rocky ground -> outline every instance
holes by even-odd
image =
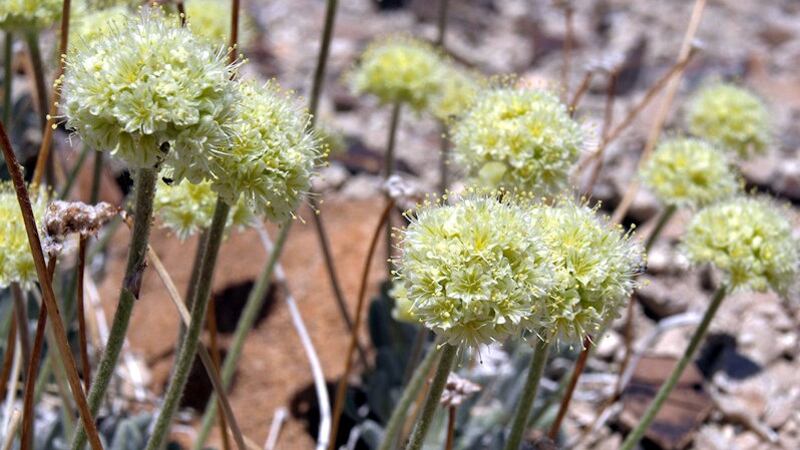
[[[716,318],[696,370],[687,374],[688,388],[663,417],[663,429],[648,436],[662,448],[733,449],[800,449],[800,345],[800,298],[795,291],[787,300],[771,294],[740,294],[726,300]],[[749,186],[794,204],[790,212],[800,234],[800,74],[800,3],[795,0],[709,0],[697,37],[700,50],[687,69],[666,127],[668,136],[684,130],[683,112],[687,97],[702,84],[714,78],[735,79],[755,90],[768,102],[774,126],[774,143],[767,154],[740,166]],[[353,96],[342,77],[366,45],[376,37],[394,31],[433,38],[437,1],[409,0],[401,9],[382,9],[370,0],[351,0],[341,2],[319,122],[345,137],[346,147],[334,156],[319,185],[326,195],[322,213],[327,222],[345,293],[352,309],[367,241],[380,210],[379,173],[389,113],[372,99]],[[606,408],[624,353],[623,323],[618,323],[599,343],[563,428],[574,448],[617,449],[625,428],[669,366],[681,352],[710,295],[711,273],[688,266],[677,245],[688,215],[677,214],[651,255],[645,286],[635,295],[636,366],[623,398]],[[624,75],[618,86],[613,115],[619,118],[675,60],[694,1],[668,1],[578,0],[574,2],[574,49],[568,77],[569,91],[576,89],[588,66],[612,57],[624,58]],[[488,74],[516,73],[524,79],[561,89],[565,28],[562,10],[551,0],[459,0],[452,2],[447,47],[456,59]],[[246,435],[261,445],[278,408],[291,408],[278,449],[306,449],[313,439],[306,430],[310,373],[279,291],[266,318],[248,340],[231,399]],[[323,0],[249,1],[242,3],[258,29],[254,39],[242,47],[251,60],[244,72],[257,77],[275,77],[285,86],[305,93],[314,67],[324,4]],[[284,260],[290,288],[299,304],[330,383],[342,373],[346,338],[324,271],[312,225],[299,223],[293,228]],[[156,277],[149,274],[132,326],[129,351],[149,369],[145,388],[159,393],[167,376],[177,320]],[[430,117],[405,114],[400,128],[398,152],[405,175],[426,190],[435,190],[440,130]],[[631,178],[656,108],[652,105],[642,112],[631,127],[610,148],[593,197],[613,209]],[[253,279],[265,258],[255,233],[235,234],[222,251],[216,294],[241,299],[246,293],[233,289]],[[180,286],[187,281],[193,242],[180,245],[173,236],[158,232],[153,244]],[[606,79],[597,75],[576,115],[592,131],[602,126]],[[112,248],[110,262],[99,292],[108,315],[112,312],[127,240],[121,235]],[[646,231],[660,206],[645,190],[638,195],[626,221]],[[63,144],[58,153],[66,166],[75,161],[74,149]],[[34,130],[16,137],[19,142],[39,142]],[[376,269],[369,287],[375,293],[380,277]],[[192,430],[185,429],[175,437],[189,439]],[[120,198],[111,187],[106,192],[110,199]]]

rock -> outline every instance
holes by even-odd
[[[776,168],[774,180],[772,184],[773,190],[778,194],[786,197],[792,200],[800,200],[800,159],[782,161]]]
[[[362,174],[352,177],[343,187],[340,192],[344,197],[354,199],[365,199],[375,197],[380,191],[382,184],[382,180],[378,177]]]
[[[774,429],[779,429],[788,421],[792,414],[800,408],[800,391],[796,387],[786,395],[771,396],[768,400],[764,417],[765,424]]]
[[[628,216],[639,222],[643,222],[656,216],[660,210],[661,206],[655,196],[646,189],[639,189],[632,203],[628,212]]]
[[[711,424],[703,427],[698,431],[694,439],[694,448],[708,450],[730,450],[735,448],[732,441],[733,435],[729,427],[723,428],[716,424]]]
[[[617,351],[622,348],[623,342],[620,334],[610,329],[604,336],[602,336],[595,350],[595,355],[603,359],[611,359]]]
[[[711,399],[703,388],[703,377],[694,365],[689,365],[681,376],[675,388],[665,401],[645,435],[663,449],[676,449],[686,447],[693,438],[696,429],[705,421],[712,409]],[[677,362],[675,358],[645,356],[638,364],[630,382],[622,394],[623,410],[620,416],[620,423],[628,429],[636,426],[660,387],[671,372]],[[713,447],[696,447],[700,448],[715,448]]]
[[[772,22],[764,25],[757,35],[771,47],[777,47],[793,38],[793,30],[785,25]]]
[[[336,189],[342,186],[349,176],[349,172],[340,164],[336,163],[332,163],[321,170],[319,176],[313,180],[313,187],[316,192],[323,192]]]
[[[642,277],[643,285],[636,291],[634,295],[646,309],[646,313],[653,318],[658,319],[685,312],[691,304],[705,298],[705,294],[695,285],[693,277],[662,277],[656,278],[649,276]],[[689,282],[684,278],[689,278]]]
[[[671,328],[663,333],[649,351],[654,355],[678,358],[683,354],[689,342],[687,331],[681,328]]]

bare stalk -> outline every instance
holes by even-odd
[[[5,34],[3,58],[4,69],[3,88],[3,103],[2,122],[9,125],[10,116],[13,105],[12,97],[13,97],[13,41],[13,34],[8,31]]]
[[[84,297],[84,285],[86,258],[87,237],[81,236],[79,242],[76,281],[77,282],[76,293],[77,301],[76,312],[79,328],[79,341],[81,362],[84,379],[85,391],[89,392],[91,385],[91,368],[88,353],[87,332],[86,327]]]
[[[337,434],[345,399],[349,376],[352,369],[352,357],[358,341],[358,332],[361,326],[363,308],[366,292],[366,288],[370,269],[377,245],[378,237],[384,225],[388,226],[388,218],[394,206],[394,202],[389,200],[383,210],[373,234],[369,245],[365,263],[363,267],[359,291],[354,327],[351,332],[349,345],[345,357],[345,368],[338,385],[333,410],[331,434],[328,446],[328,450],[334,450],[336,443]]]
[[[405,450],[421,450],[426,436],[431,424],[434,414],[440,402],[441,395],[446,384],[448,376],[455,362],[458,351],[458,347],[446,343],[442,345],[440,360],[433,378],[428,392],[422,407],[422,410],[415,426],[408,444]]]
[[[522,442],[524,432],[529,421],[530,415],[536,396],[540,379],[547,361],[547,355],[549,351],[549,343],[535,336],[536,343],[533,356],[524,388],[519,402],[517,406],[510,433],[506,441],[505,450],[518,450]]]
[[[59,64],[55,76],[55,80],[53,92],[53,97],[48,110],[46,96],[40,102],[44,101],[43,105],[42,114],[47,111],[46,120],[43,131],[43,137],[35,167],[32,180],[32,185],[38,185],[41,181],[46,165],[49,162],[52,144],[52,137],[55,126],[55,117],[57,113],[61,92],[61,84],[60,80],[65,72],[66,64],[66,57],[68,46],[71,0],[63,0],[62,7],[60,34],[59,57]]]
[[[8,169],[12,179],[22,214],[38,277],[43,295],[43,301],[46,306],[61,358],[65,366],[67,376],[73,396],[76,402],[85,431],[93,450],[102,450],[102,445],[82,388],[75,363],[68,342],[64,325],[61,319],[52,284],[49,279],[36,223],[21,171],[4,126],[0,122],[0,143]]]

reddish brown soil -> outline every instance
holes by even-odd
[[[276,408],[288,407],[292,396],[312,382],[311,372],[302,347],[292,325],[282,296],[264,322],[248,337],[230,399],[244,434],[260,446],[265,440]],[[299,221],[294,224],[282,259],[289,283],[318,352],[328,381],[335,380],[343,370],[348,335],[335,304],[313,225]],[[177,332],[178,316],[155,272],[148,269],[140,299],[134,311],[128,336],[133,349],[150,362],[153,376],[150,388],[160,395],[173,360],[170,354]],[[377,221],[381,203],[380,199],[354,201],[332,200],[323,204],[322,213],[330,236],[342,286],[353,314],[361,270],[370,238]],[[213,287],[217,292],[229,285],[253,279],[262,269],[266,256],[256,232],[252,230],[233,234],[222,248]],[[151,241],[182,293],[188,280],[196,241],[192,239],[182,243],[165,231],[155,230]],[[127,251],[128,231],[123,229],[112,247],[109,274],[101,285],[101,293],[109,319],[113,312]],[[281,449],[312,449],[312,440],[300,422],[291,417],[283,429],[279,443]],[[376,292],[386,253],[380,250],[373,265],[368,295]],[[220,340],[224,349],[230,337],[224,335]],[[219,435],[215,433],[211,444],[218,444]],[[310,212],[306,210],[304,215],[308,223]]]

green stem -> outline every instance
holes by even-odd
[[[396,138],[401,112],[402,103],[396,102],[392,108],[389,131],[384,163],[384,176],[387,180],[395,172],[395,156]],[[387,277],[391,279],[392,275],[393,265],[390,259],[392,255],[393,244],[392,231],[392,217],[390,213],[387,219],[387,223],[385,231],[386,250],[387,260]]]
[[[439,0],[438,22],[437,25],[437,38],[436,43],[438,47],[445,48],[445,38],[446,36],[447,24],[448,6],[449,0]]]
[[[621,446],[621,450],[632,450],[641,439],[656,416],[661,407],[677,383],[684,370],[691,361],[713,318],[720,306],[728,291],[728,286],[723,284],[716,291],[699,325],[692,336],[687,348],[668,378],[661,387],[640,421],[636,427],[627,437]]]
[[[524,432],[527,426],[538,388],[539,383],[547,360],[547,356],[549,349],[549,343],[536,337],[536,344],[533,356],[524,388],[516,410],[509,436],[505,446],[505,450],[518,450],[521,444]]]
[[[276,265],[285,243],[292,223],[291,219],[284,223],[276,240],[272,252],[266,265],[249,294],[245,307],[239,320],[221,371],[222,381],[225,388],[229,387],[234,375],[238,361],[242,351],[245,339],[252,328],[261,309]],[[202,449],[215,422],[217,411],[217,405],[216,396],[212,394],[207,404],[200,429],[192,449],[198,450]]]
[[[108,340],[88,397],[89,406],[93,416],[97,414],[114,373],[124,342],[134,304],[138,296],[144,269],[149,237],[157,175],[156,169],[148,168],[138,169],[135,182],[134,224],[131,239],[125,275]],[[86,439],[86,434],[81,427],[72,443],[72,450],[83,449]]]
[[[3,104],[2,121],[9,129],[11,125],[9,122],[11,111],[13,104],[12,98],[13,96],[13,66],[13,34],[10,32],[6,32],[5,35],[3,63],[4,67]]]
[[[208,238],[203,255],[203,261],[199,274],[194,303],[191,310],[191,319],[187,332],[176,361],[173,374],[159,415],[156,421],[154,429],[146,447],[147,450],[157,450],[161,448],[167,435],[174,415],[178,408],[196,354],[201,332],[203,329],[210,297],[214,270],[220,247],[224,236],[227,219],[230,211],[230,206],[219,198],[216,204],[214,216],[208,232]]]
[[[449,183],[449,162],[450,144],[447,135],[448,130],[444,122],[440,122],[440,159],[439,164],[440,174],[439,191],[440,195],[444,195],[448,189]]]
[[[204,253],[207,245],[209,233],[208,229],[204,229],[198,237],[197,245],[193,262],[188,286],[185,297],[185,304],[187,309],[191,310],[194,304],[197,286],[201,268],[204,257]],[[186,326],[181,322],[179,326],[179,333],[177,341],[176,350],[182,346],[186,331]]]
[[[406,420],[408,411],[412,403],[423,387],[430,371],[430,369],[437,360],[441,350],[434,344],[427,354],[414,371],[413,375],[404,389],[386,425],[383,440],[378,450],[394,450],[397,446],[397,442],[402,427]]]
[[[104,161],[104,157],[103,152],[99,151],[95,151],[95,159],[93,168],[93,172],[92,181],[89,200],[90,204],[96,204],[99,200],[99,194],[101,185],[102,175],[102,170]]]
[[[309,111],[311,115],[310,128],[314,128],[316,124],[320,99],[323,86],[332,37],[338,5],[338,0],[327,0],[326,4],[325,17],[322,33],[320,47],[313,79],[310,98]]]
[[[645,251],[649,251],[657,240],[663,230],[665,226],[677,210],[676,206],[672,204],[663,209],[658,218],[655,226],[650,234],[647,239],[645,245]]]
[[[414,428],[406,450],[420,450],[423,444],[435,412],[440,402],[442,393],[446,384],[448,376],[455,361],[458,350],[458,347],[450,344],[442,344],[440,360],[417,422]]]
[[[41,129],[44,130],[47,125],[48,104],[47,87],[45,79],[44,66],[39,43],[39,38],[38,33],[34,32],[26,33],[26,39],[30,54],[37,100],[38,111],[40,115]]]

